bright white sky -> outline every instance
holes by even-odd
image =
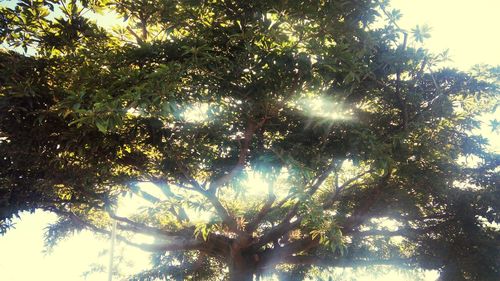
[[[449,49],[451,58],[455,66],[461,69],[466,69],[478,63],[484,63],[494,65],[500,65],[500,36],[498,36],[498,28],[500,24],[500,18],[498,14],[500,10],[500,1],[496,0],[391,0],[392,6],[402,11],[403,17],[399,23],[401,27],[409,30],[417,25],[427,24],[432,28],[431,33],[432,37],[425,41],[425,46],[433,51],[438,52]]]
[[[432,37],[425,42],[426,47],[435,52],[449,49],[453,65],[461,69],[467,69],[477,63],[487,63],[493,65],[500,65],[500,36],[498,36],[500,0],[392,0],[392,6],[402,10],[403,18],[399,23],[401,27],[409,30],[417,25],[427,24],[432,27]],[[82,275],[94,263],[107,265],[107,257],[98,254],[109,247],[109,242],[104,239],[97,239],[92,233],[84,232],[73,236],[58,245],[50,255],[43,255],[43,231],[48,224],[55,221],[55,216],[47,213],[38,212],[34,214],[22,214],[21,219],[16,221],[16,229],[11,230],[4,236],[0,238],[0,271],[4,281],[21,281],[32,280],[51,281],[106,280],[106,273],[90,275],[86,280]],[[120,245],[118,250],[122,249],[125,257],[135,264],[123,267],[130,273],[144,269],[148,262],[147,254],[130,248],[124,248]],[[357,281],[396,280],[411,280],[411,278],[394,272],[390,272],[385,275],[375,277],[367,275],[357,276]],[[499,135],[485,132],[491,143],[499,143]],[[430,274],[425,280],[435,280],[436,274]],[[140,204],[136,201],[127,200],[127,204]]]

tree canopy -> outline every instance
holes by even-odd
[[[107,235],[116,220],[121,241],[155,253],[155,267],[133,278],[147,281],[155,278],[252,280],[254,276],[276,273],[284,280],[300,280],[321,268],[380,265],[439,270],[442,280],[498,280],[500,273],[500,192],[498,186],[499,155],[487,150],[487,141],[476,133],[481,124],[476,117],[495,109],[498,102],[498,68],[479,67],[469,73],[438,67],[447,54],[431,54],[420,45],[428,35],[427,27],[406,31],[397,26],[398,10],[391,10],[386,1],[364,0],[266,0],[244,1],[222,0],[53,0],[23,0],[0,7],[0,38],[4,47],[0,54],[0,232],[8,231],[14,216],[23,211],[46,210],[59,214],[59,221],[48,229],[47,242],[51,244],[76,230],[87,229]],[[127,218],[114,212],[121,195],[130,191],[154,203],[152,207]],[[116,15],[122,19],[113,29],[95,20],[98,13]],[[142,244],[130,239],[130,233],[142,233],[156,237],[153,244]],[[139,187],[142,182],[154,183],[164,194],[160,197]],[[388,220],[396,227],[383,227]]]

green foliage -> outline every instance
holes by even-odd
[[[418,24],[413,30],[412,28],[412,33],[414,37],[416,42],[420,42],[421,43],[426,39],[430,38],[430,36],[431,28],[427,25],[419,26]]]
[[[410,33],[396,26],[401,12],[389,9],[387,1],[265,1],[155,1],[18,1],[0,8],[0,38],[5,48],[0,51],[0,221],[0,233],[4,233],[18,212],[42,209],[57,213],[62,219],[48,229],[48,245],[76,230],[87,229],[108,235],[112,220],[117,220],[120,241],[155,252],[155,266],[132,280],[177,279],[222,279],[243,280],[254,275],[304,276],[320,267],[390,265],[406,268],[440,270],[443,280],[498,280],[500,264],[499,237],[498,155],[488,150],[486,139],[473,133],[482,126],[476,117],[498,110],[499,67],[478,66],[469,73],[438,67],[447,57],[447,53],[433,54],[415,44],[429,37],[430,28],[419,25]],[[121,196],[129,191],[154,204],[128,219],[111,213]],[[134,232],[154,236],[156,243],[143,245],[129,239]],[[95,13],[114,14],[121,18],[114,28],[96,18]],[[137,186],[140,181],[154,183],[164,196],[157,196]],[[383,227],[384,219],[398,221],[396,230]],[[474,166],[462,163],[466,158],[478,159]]]

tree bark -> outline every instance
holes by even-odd
[[[250,269],[248,268],[244,268],[234,267],[230,269],[229,274],[229,281],[253,281],[254,272]]]
[[[243,252],[243,247],[247,245],[248,241],[243,241],[234,241],[230,248],[229,276],[229,281],[253,281],[253,277],[257,267],[256,267],[258,259],[256,259],[250,254]]]

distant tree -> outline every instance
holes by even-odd
[[[112,219],[118,222],[119,240],[156,253],[155,268],[133,278],[143,280],[158,278],[251,280],[255,276],[276,273],[284,279],[300,280],[315,268],[380,265],[440,270],[442,280],[499,280],[500,274],[498,154],[488,152],[486,139],[472,133],[481,126],[476,117],[498,106],[498,70],[483,68],[470,73],[436,68],[443,55],[433,55],[418,46],[428,35],[428,28],[416,28],[412,38],[397,26],[398,11],[390,11],[386,2],[367,0],[326,1],[268,0],[242,1],[149,0],[75,1],[25,0],[7,3],[0,9],[0,37],[5,48],[0,54],[0,216],[2,233],[11,226],[13,216],[23,211],[46,210],[59,214],[60,220],[48,229],[49,244],[75,230],[87,229],[109,235]],[[154,203],[153,207],[126,219],[113,212],[119,196],[131,191]],[[96,24],[95,13],[114,13],[125,20],[112,31]],[[157,237],[154,244],[140,244],[128,238],[130,233],[143,233]],[[160,198],[137,186],[141,182],[154,182],[165,194]],[[247,180],[260,176],[267,186]],[[397,228],[382,227],[390,220]]]

